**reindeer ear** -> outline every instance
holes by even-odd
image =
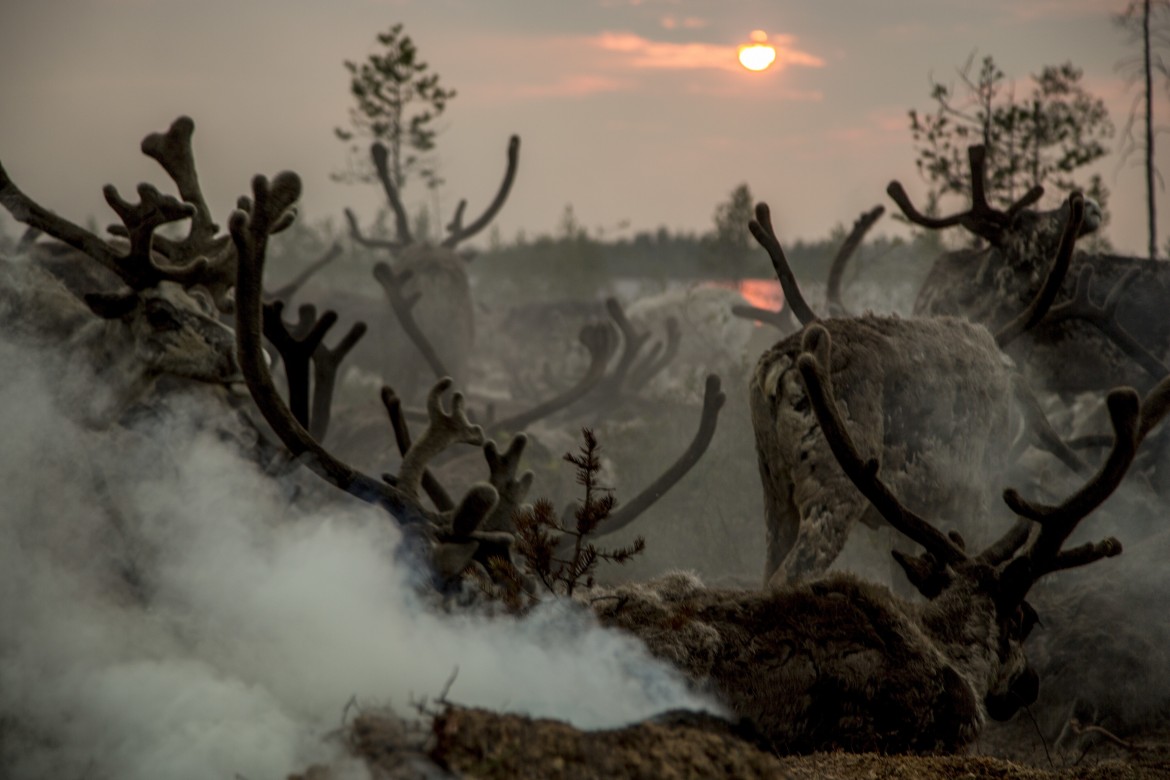
[[[84,301],[93,313],[99,317],[109,320],[126,318],[136,309],[139,303],[137,293],[132,291],[125,293],[88,293],[84,295]]]

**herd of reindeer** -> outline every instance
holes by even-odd
[[[1092,663],[1058,641],[1098,618],[1070,606],[1086,572],[1052,576],[1122,554],[1121,541],[1094,535],[1091,515],[1116,493],[1109,510],[1161,517],[1170,499],[1160,422],[1170,408],[1170,263],[1076,251],[1077,240],[1101,225],[1098,206],[1075,192],[1054,211],[1038,211],[1039,187],[1001,211],[986,200],[984,149],[970,148],[971,208],[944,218],[921,215],[896,181],[887,192],[911,223],[930,230],[961,226],[978,240],[937,257],[909,316],[847,313],[837,293],[820,316],[803,296],[763,203],[748,228],[769,256],[784,293],[783,312],[739,311],[780,332],[741,388],[707,377],[695,438],[644,490],[618,506],[598,533],[622,529],[699,464],[715,432],[726,389],[747,397],[764,500],[765,573],[761,588],[709,587],[692,574],[673,571],[648,581],[596,586],[577,598],[603,624],[629,632],[752,727],[776,751],[956,752],[971,746],[990,719],[1007,720],[1039,699],[1045,671]],[[0,314],[4,340],[54,351],[99,377],[57,386],[61,407],[92,431],[110,430],[177,391],[202,393],[223,413],[220,426],[276,480],[301,480],[301,498],[344,493],[386,510],[426,573],[424,587],[442,595],[473,589],[467,577],[492,577],[493,560],[517,557],[515,515],[529,500],[535,476],[520,468],[532,426],[570,410],[618,405],[664,371],[680,350],[676,320],[657,343],[612,298],[603,304],[608,320],[584,322],[578,338],[588,357],[544,399],[474,409],[465,389],[474,382],[475,304],[460,243],[483,230],[503,207],[517,172],[520,140],[511,138],[503,182],[482,215],[465,222],[463,201],[438,244],[416,240],[378,144],[370,155],[395,220],[393,240],[366,237],[352,212],[346,215],[354,242],[390,258],[373,269],[385,303],[331,346],[325,340],[339,315],[306,303],[287,321],[284,308],[336,250],[280,290],[264,285],[268,242],[294,221],[302,183],[294,172],[256,178],[221,231],[202,194],[192,151],[193,121],[183,116],[141,145],[175,183],[178,198],[144,183],[132,202],[107,185],[104,196],[121,221],[103,238],[32,201],[0,166],[0,202],[28,231],[0,260]],[[901,581],[890,587],[833,566],[858,525],[884,529]],[[350,419],[332,408],[345,361],[356,361],[382,382],[380,419]],[[396,472],[372,475],[347,456],[337,428],[398,452]],[[459,443],[483,453],[462,496],[449,490],[441,477]],[[1143,550],[1170,551],[1170,530],[1145,521],[1131,535]],[[1043,665],[1029,662],[1024,646],[1038,624],[1048,626]],[[863,216],[837,260],[844,262],[881,210]],[[1097,715],[1118,730],[1134,725],[1098,701]],[[1169,696],[1139,717],[1170,716]],[[1052,478],[1031,479],[1028,469],[1036,463]],[[839,287],[841,266],[835,263],[829,292]],[[1055,614],[1080,625],[1055,625]],[[455,599],[446,608],[475,608]]]

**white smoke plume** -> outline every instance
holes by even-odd
[[[411,572],[395,555],[399,534],[383,513],[345,500],[312,511],[291,506],[284,490],[215,434],[209,410],[184,404],[137,430],[96,432],[76,426],[52,398],[62,370],[21,349],[0,345],[0,425],[5,441],[0,460],[0,771],[5,777],[170,778],[220,777],[277,778],[330,756],[323,736],[337,727],[348,700],[410,712],[410,697],[434,696],[458,667],[450,698],[461,703],[565,719],[583,727],[613,727],[673,707],[712,708],[632,639],[597,627],[566,605],[550,604],[523,621],[437,615],[420,603],[408,583]]]

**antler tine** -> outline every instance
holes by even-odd
[[[400,199],[398,191],[391,178],[388,162],[388,148],[378,141],[371,145],[371,156],[379,179],[395,216],[396,232],[399,245],[404,247],[414,243],[405,209]]]
[[[483,521],[482,526],[485,530],[515,532],[513,514],[520,508],[530,489],[535,475],[531,470],[523,472],[517,479],[519,464],[528,440],[525,434],[514,435],[505,452],[501,454],[495,441],[490,439],[484,446],[484,453],[490,472],[489,482],[497,491],[499,499],[495,507]]]
[[[313,376],[313,387],[312,410],[309,432],[317,441],[324,441],[331,418],[332,401],[336,384],[337,373],[343,360],[367,331],[367,324],[358,320],[335,347],[331,348],[320,342],[312,354]]]
[[[677,318],[673,317],[668,317],[665,322],[667,332],[665,345],[661,342],[656,342],[650,354],[637,366],[633,369],[630,381],[635,390],[645,386],[652,379],[662,371],[677,357],[681,342],[681,332]]]
[[[405,455],[399,469],[397,480],[397,488],[411,498],[416,497],[421,485],[422,476],[428,462],[452,444],[461,442],[479,446],[484,444],[484,434],[481,426],[472,424],[466,414],[463,394],[457,392],[452,395],[450,412],[443,408],[442,394],[454,384],[450,377],[442,377],[429,391],[427,400],[428,426]]]
[[[201,247],[214,238],[219,229],[213,220],[199,183],[192,146],[194,123],[189,116],[179,116],[165,133],[152,133],[144,138],[141,145],[141,151],[159,163],[175,183],[183,201],[194,206],[190,231],[182,244]]]
[[[1084,196],[1078,192],[1073,192],[1068,197],[1069,215],[1064,226],[1057,254],[1043,284],[1026,309],[1019,315],[996,332],[995,339],[1000,349],[1005,349],[1010,343],[1042,321],[1054,303],[1068,270],[1085,214]]]
[[[1090,297],[1090,290],[1094,272],[1091,266],[1084,265],[1078,276],[1072,297],[1051,309],[1046,320],[1052,324],[1067,319],[1082,319],[1095,326],[1155,379],[1159,380],[1170,374],[1170,369],[1155,355],[1130,334],[1116,319],[1116,310],[1125,289],[1141,272],[1140,268],[1131,268],[1118,281],[1110,291],[1103,306],[1093,304]]]
[[[376,249],[382,249],[391,252],[397,252],[406,246],[402,242],[368,238],[362,234],[355,214],[352,209],[346,208],[344,214],[348,225],[351,238],[354,242],[366,247]]]
[[[382,287],[396,317],[404,331],[418,349],[437,378],[448,376],[450,372],[446,368],[434,347],[413,317],[412,310],[419,300],[421,293],[415,293],[409,297],[402,296],[402,286],[410,277],[412,272],[408,270],[396,274],[386,262],[379,262],[374,266],[373,275]]]
[[[778,311],[773,311],[749,305],[732,305],[731,311],[733,315],[744,319],[754,320],[774,327],[786,334],[799,330],[800,326],[793,315],[790,308],[785,308]]]
[[[607,366],[616,349],[616,336],[612,327],[606,323],[583,326],[579,334],[579,339],[590,353],[590,363],[584,375],[575,385],[559,395],[540,404],[527,411],[493,423],[488,430],[491,435],[496,435],[502,432],[521,430],[534,422],[569,406],[588,393],[604,379]]]
[[[193,205],[181,202],[169,195],[164,195],[152,185],[142,183],[137,188],[139,202],[135,204],[124,200],[113,185],[106,185],[103,190],[106,201],[121,219],[130,243],[129,254],[119,259],[118,264],[122,269],[119,274],[127,284],[136,289],[154,286],[166,278],[188,286],[207,274],[211,262],[205,257],[199,257],[184,265],[164,267],[153,260],[154,233],[161,225],[192,217],[196,211]]]
[[[389,418],[400,455],[405,456],[412,447],[412,439],[400,397],[388,386],[382,386],[381,399]],[[454,508],[454,503],[446,490],[429,469],[423,469],[421,482],[423,489],[439,511],[446,511]],[[383,473],[383,480],[389,484],[396,485],[398,480],[396,476]]]
[[[1010,205],[1007,211],[1001,211],[991,206],[986,197],[986,148],[981,145],[968,146],[968,162],[970,173],[972,206],[966,210],[941,218],[926,217],[914,207],[901,184],[896,180],[887,185],[887,192],[899,207],[906,219],[915,224],[931,229],[941,229],[961,225],[971,232],[994,243],[1011,223],[1017,214],[1025,208],[1037,202],[1044,195],[1044,189],[1038,185],[1032,187],[1019,199]]]
[[[848,477],[891,526],[922,546],[939,561],[949,564],[968,560],[967,554],[934,526],[901,503],[878,475],[879,464],[876,459],[862,457],[844,424],[833,393],[829,376],[831,341],[829,333],[823,326],[812,325],[806,331],[797,365],[803,379],[808,397],[826,440],[840,465]]]
[[[269,229],[270,201],[290,203],[298,197],[301,185],[296,174],[285,172],[277,176],[271,184],[264,176],[256,176],[252,183],[256,206],[250,214],[239,209],[231,215],[229,227],[239,260],[237,272],[237,324],[236,331],[238,360],[251,394],[266,420],[293,457],[302,459],[308,467],[328,482],[364,501],[380,505],[403,524],[432,523],[435,517],[400,490],[374,479],[338,460],[315,440],[293,416],[277,391],[262,352],[261,325],[263,266]]]
[[[320,345],[327,332],[339,319],[335,312],[327,311],[318,320],[315,307],[308,305],[300,307],[298,322],[291,330],[283,320],[283,302],[278,301],[264,305],[263,331],[266,338],[275,346],[283,361],[289,392],[289,407],[295,419],[306,428],[310,428],[310,391],[310,362],[315,351]]]
[[[42,231],[38,228],[29,226],[24,230],[13,251],[13,255],[21,255],[28,251],[41,235]]]
[[[613,394],[620,394],[631,369],[638,354],[651,336],[648,332],[639,332],[630,321],[626,315],[619,301],[615,298],[610,297],[605,300],[606,310],[616,326],[621,335],[621,353],[617,364],[613,372],[607,381],[608,391]]]
[[[1114,432],[1114,442],[1108,457],[1095,474],[1080,488],[1058,505],[1050,506],[1029,502],[1013,489],[1004,490],[1004,500],[1016,514],[1040,524],[1040,532],[1021,554],[1010,562],[1004,572],[1005,597],[1021,601],[1033,583],[1046,573],[1085,564],[1121,553],[1120,543],[1112,539],[1062,552],[1060,548],[1082,520],[1105,501],[1119,486],[1140,445],[1139,427],[1141,423],[1142,406],[1137,394],[1131,387],[1112,390],[1106,400]]]
[[[169,196],[165,196],[149,185],[142,185],[139,189],[143,202],[135,206],[121,199],[112,186],[107,186],[104,191],[114,210],[124,209],[134,226],[126,225],[133,235],[131,253],[135,259],[130,263],[125,262],[126,258],[93,233],[51,212],[34,202],[13,183],[4,167],[0,164],[0,202],[16,220],[45,233],[77,249],[120,277],[127,285],[137,290],[144,289],[158,283],[161,277],[159,270],[150,260],[150,237],[159,225],[189,217],[193,208]]]
[[[749,222],[749,230],[763,248],[768,252],[788,305],[802,325],[807,325],[819,319],[805,301],[780,243],[773,229],[768,204],[760,202],[755,208],[756,219]]]
[[[855,222],[849,234],[839,249],[830,268],[827,289],[827,308],[833,316],[849,316],[848,312],[841,301],[840,292],[841,284],[846,264],[861,244],[866,234],[884,213],[885,209],[881,204],[861,214]]]
[[[310,278],[320,270],[331,263],[342,254],[342,248],[340,242],[334,242],[322,257],[310,264],[288,283],[273,291],[265,294],[266,299],[271,300],[275,299],[290,300],[304,285]]]
[[[1162,381],[1152,388],[1142,402],[1141,419],[1138,432],[1139,441],[1144,440],[1147,435],[1157,426],[1170,410],[1170,372],[1168,372]]]
[[[1013,218],[1022,210],[1036,203],[1043,197],[1045,190],[1042,185],[1034,185],[1019,199],[1010,205],[1006,213],[1009,218]]]
[[[654,503],[690,471],[708,448],[716,430],[719,413],[726,400],[726,395],[722,392],[720,376],[711,374],[706,377],[699,427],[689,446],[671,466],[642,491],[612,513],[596,531],[599,536],[615,532],[627,526]]]
[[[495,197],[481,216],[468,226],[462,227],[463,202],[448,227],[449,235],[441,243],[443,247],[453,248],[461,241],[474,235],[486,227],[500,210],[509,194],[516,174],[520,144],[519,135],[512,135],[509,140],[507,155],[508,160],[504,178]]]
[[[943,229],[961,224],[964,218],[968,216],[970,212],[966,211],[942,218],[929,217],[923,214],[914,207],[901,183],[896,180],[890,182],[886,189],[887,193],[895,202],[908,221],[929,229]]]
[[[972,214],[981,214],[993,211],[986,198],[986,147],[980,144],[968,146],[968,162],[970,174],[972,207],[968,213]]]

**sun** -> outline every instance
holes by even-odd
[[[738,49],[738,57],[742,66],[748,70],[757,72],[765,70],[772,65],[776,58],[776,51],[774,47],[767,43],[767,34],[762,30],[754,30],[750,35],[751,43],[740,45]]]

